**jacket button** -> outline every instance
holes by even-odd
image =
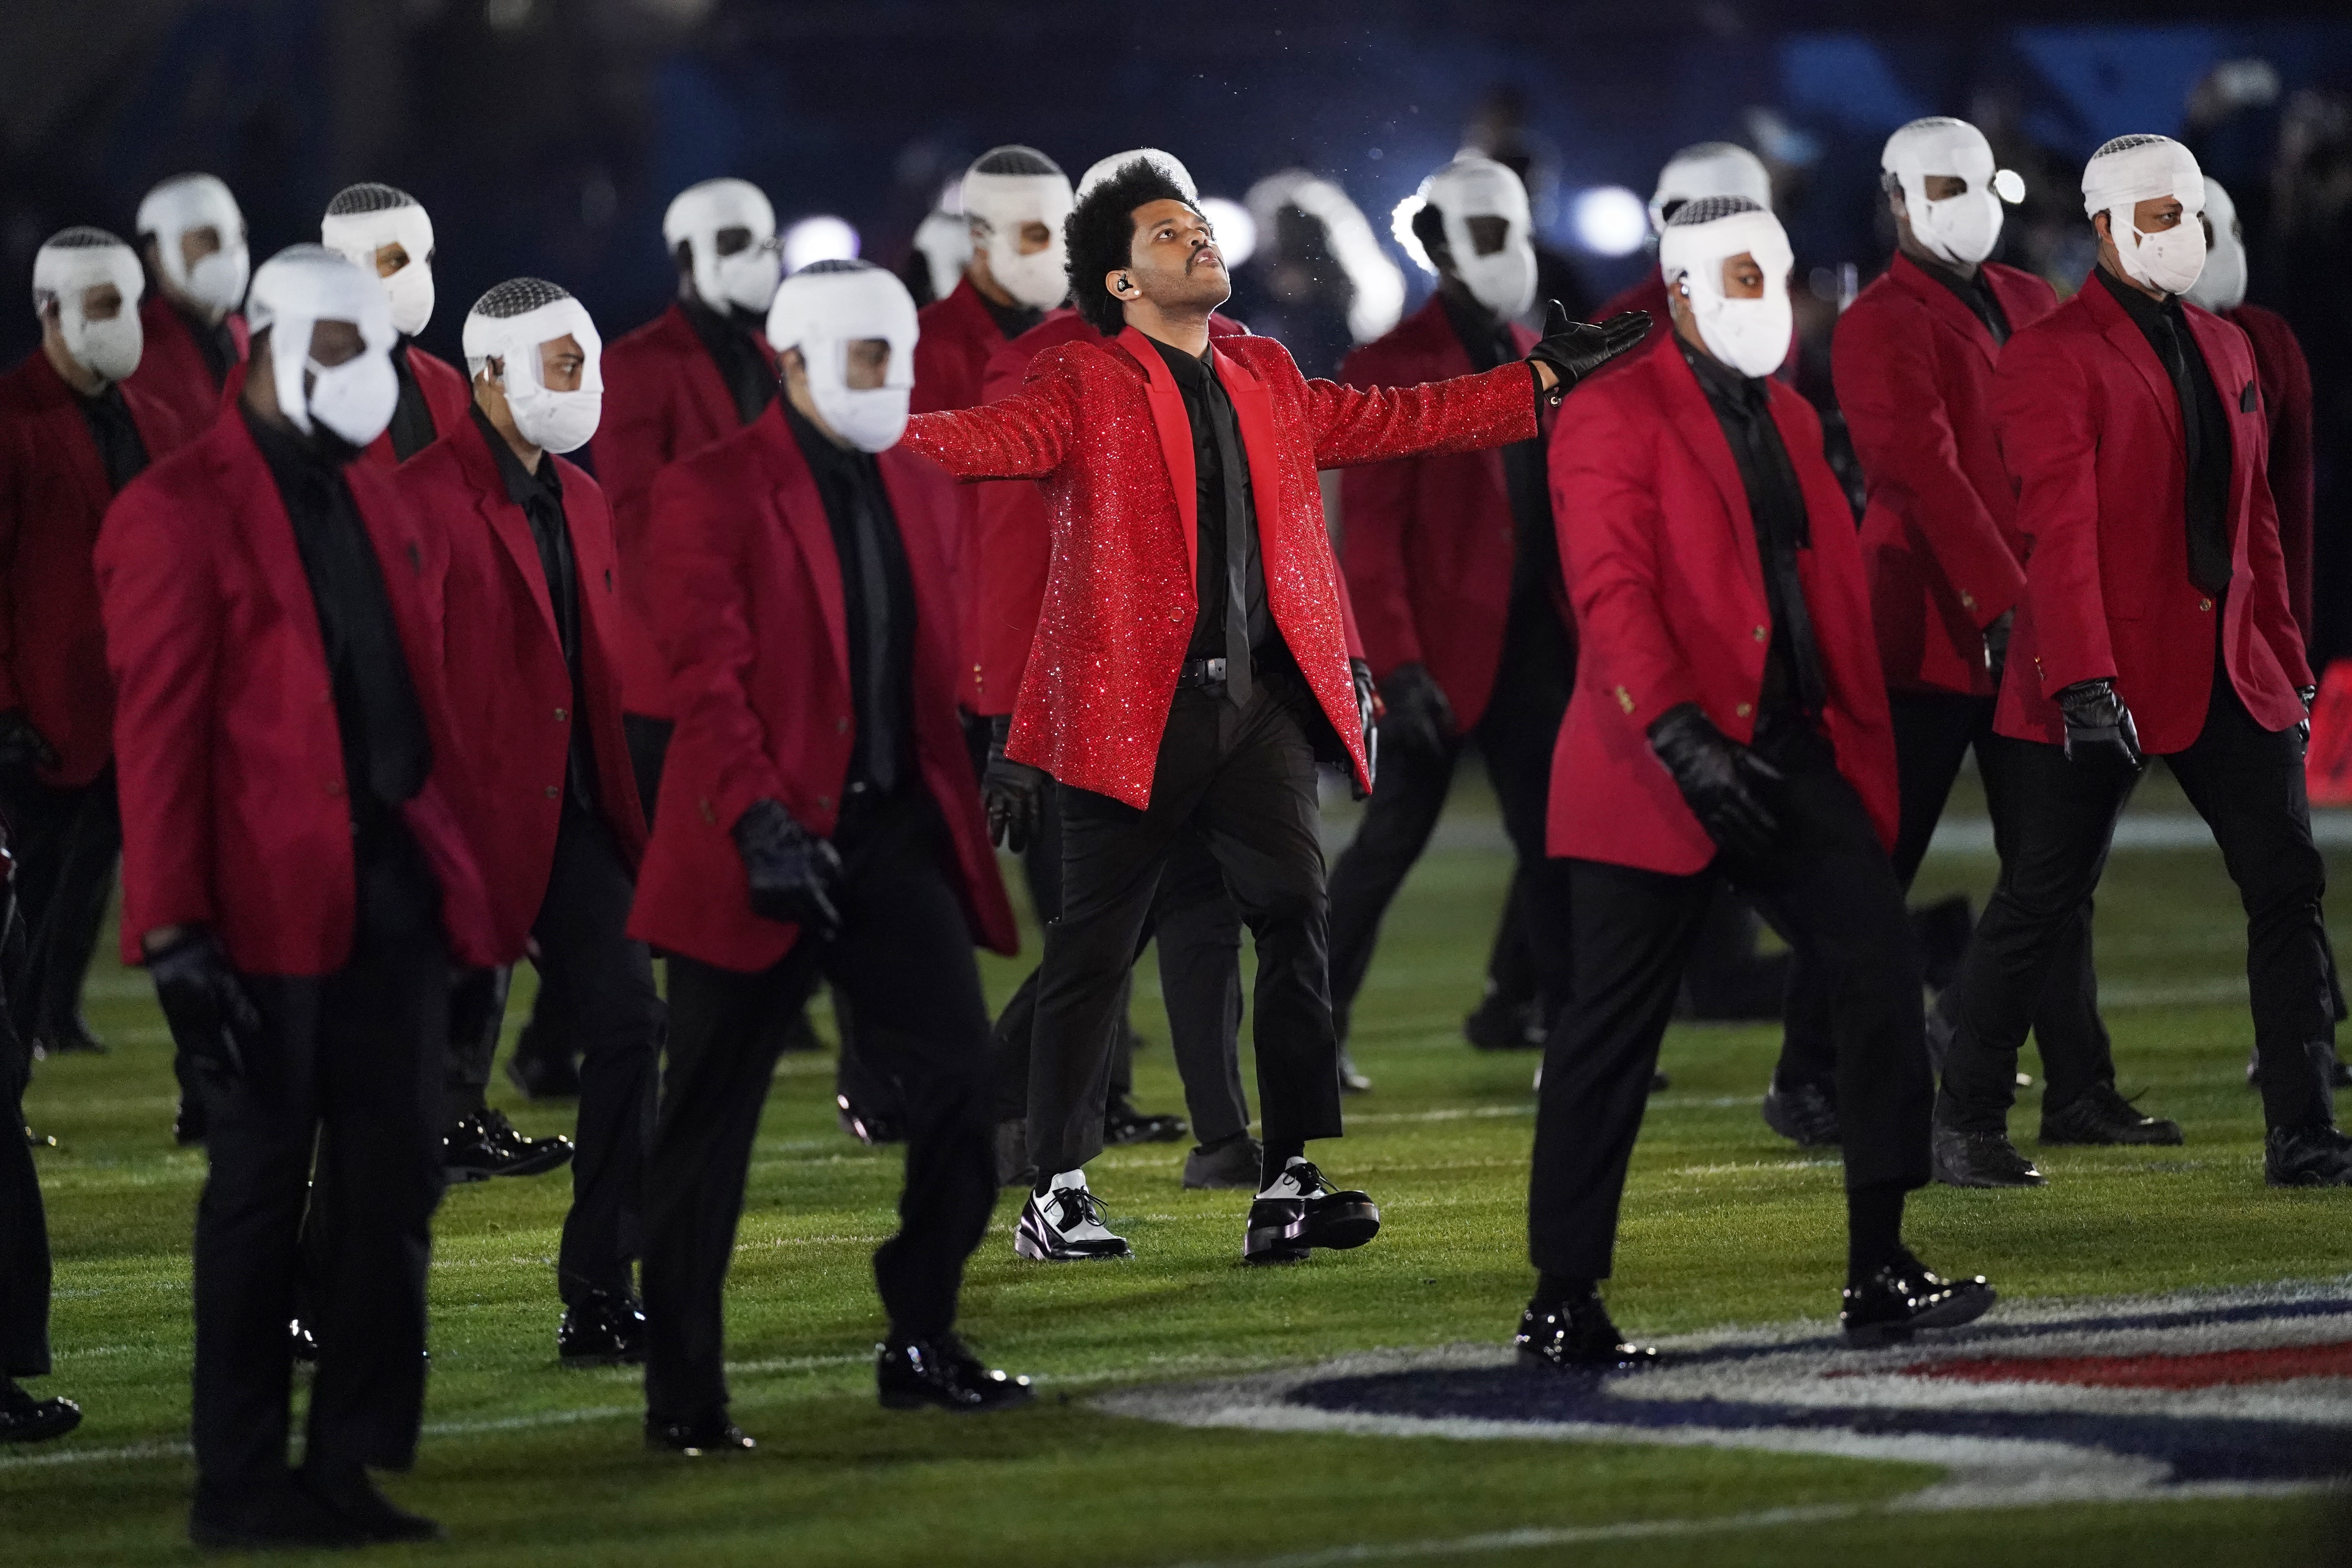
[[[326,794],[331,797],[340,798],[345,795],[345,784],[340,780],[328,782],[326,788]]]
[[[556,722],[564,722],[568,717],[567,710],[563,707],[558,706],[553,710],[553,718]]]
[[[1737,704],[1735,711],[1738,717],[1744,718],[1749,717],[1753,710],[1752,704],[1746,702]]]
[[[1769,637],[1769,626],[1759,625],[1753,628],[1752,636],[1756,641],[1762,642],[1766,641]]]
[[[836,733],[845,733],[848,731],[850,721],[845,717],[836,719]]]
[[[1959,598],[1963,607],[1973,610],[1976,606],[1976,602],[1971,593],[1964,590],[1959,593]]]
[[[545,787],[544,795],[551,800],[559,797],[560,791],[557,785],[551,784]]]
[[[2199,605],[2200,612],[2210,612],[2213,606],[2213,601],[2210,598],[2201,598]]]

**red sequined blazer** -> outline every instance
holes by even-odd
[[[1007,755],[1046,770],[1062,783],[1147,806],[1163,725],[1197,615],[1196,492],[1190,427],[1179,388],[1160,354],[1131,327],[1108,343],[1072,342],[1038,354],[1021,394],[982,407],[914,416],[905,443],[962,479],[1037,479],[1052,521],[1053,558],[1034,646],[1014,708]],[[1412,388],[1365,391],[1304,378],[1278,342],[1242,335],[1214,344],[1214,367],[1234,403],[1250,468],[1270,613],[1360,776],[1366,769],[1347,658],[1346,617],[1315,471],[1433,451],[1467,450],[1531,438],[1537,431],[1536,394],[1523,364]]]

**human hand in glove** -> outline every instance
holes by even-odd
[[[2301,752],[2307,756],[2312,734],[2312,715],[2318,691],[2316,685],[2296,688],[2304,710],[2304,716],[2296,725]]]
[[[262,1023],[258,1009],[215,934],[203,927],[183,927],[146,952],[146,964],[176,1044],[228,1079],[245,1076],[245,1043],[257,1037]]]
[[[28,777],[38,769],[54,768],[58,764],[58,755],[33,724],[23,708],[0,712],[0,773]]]
[[[2058,692],[2056,700],[2065,721],[2064,751],[2069,762],[2111,762],[2137,770],[2145,763],[2132,716],[2109,677],[2072,683]]]
[[[1982,630],[1987,668],[1992,683],[1998,690],[2001,682],[2016,611],[2012,608],[2004,611]]]
[[[1018,855],[1040,836],[1048,774],[1043,770],[1005,756],[1011,715],[996,715],[991,721],[991,744],[982,784],[982,799],[992,842]]]
[[[1379,688],[1383,711],[1379,721],[1379,731],[1389,738],[1391,748],[1402,747],[1431,753],[1443,753],[1455,733],[1456,721],[1447,697],[1420,661],[1399,664]]]
[[[1574,321],[1557,300],[1549,302],[1544,334],[1527,355],[1546,392],[1554,403],[1576,384],[1601,365],[1638,346],[1646,337],[1653,320],[1645,310],[1626,310],[1597,325]]]
[[[1385,710],[1385,705],[1365,660],[1351,658],[1349,662],[1366,761],[1366,780],[1376,780],[1378,764],[1380,724]],[[1349,782],[1352,799],[1361,800],[1369,798],[1371,790],[1350,773]]]
[[[813,835],[772,798],[754,800],[732,826],[732,835],[748,874],[751,909],[761,918],[798,925],[821,940],[829,940],[838,932],[841,921],[835,894],[843,871],[840,858],[829,841]]]
[[[1753,857],[1769,850],[1780,832],[1777,816],[1758,793],[1759,786],[1779,784],[1784,775],[1748,748],[1727,737],[1694,701],[1669,709],[1648,727],[1650,744],[1707,835],[1725,850]]]

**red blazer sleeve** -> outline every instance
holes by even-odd
[[[1080,392],[1075,374],[1060,363],[1055,350],[1039,355],[1028,382],[1020,392],[999,401],[961,410],[934,412],[911,416],[903,438],[908,448],[929,458],[959,479],[1039,479],[1058,468],[1074,442]]]
[[[28,501],[25,492],[26,468],[21,428],[16,421],[0,422],[0,711],[22,708],[24,700],[16,678],[18,578],[16,557]]]
[[[1304,405],[1317,468],[1341,468],[1423,453],[1475,450],[1533,438],[1538,433],[1537,397],[1529,369],[1521,361],[1486,372],[1404,388],[1360,389],[1320,379],[1304,382]]]
[[[2293,614],[2306,641],[2313,636],[2315,551],[2314,392],[2308,362],[2284,319],[2264,311],[2263,330],[2254,344],[2270,430],[2271,447],[2268,468]],[[2236,321],[2242,330],[2249,324],[2242,314]]]
[[[1905,512],[1948,584],[1962,596],[1980,629],[2017,604],[2025,593],[2025,574],[1962,468],[1927,337],[1927,324],[1883,311],[1860,319],[1851,313],[1840,322],[1832,342],[1834,389],[1864,468],[1875,486],[1894,486],[1905,495]]]
[[[1656,552],[1664,530],[1654,484],[1656,431],[1639,432],[1615,398],[1590,398],[1570,417],[1557,421],[1551,441],[1549,476],[1560,557],[1573,603],[1579,640],[1578,684],[1603,690],[1641,731],[1678,704],[1700,701],[1700,688],[1666,625],[1658,586],[1667,567]]]
[[[647,384],[656,380],[652,366],[633,360],[622,367],[627,374],[610,378],[600,425],[591,443],[596,476],[605,491],[614,519],[616,548],[625,571],[639,571],[655,478],[675,455],[670,449],[670,423],[659,395]]]
[[[211,923],[216,915],[212,901],[211,717],[215,710],[219,602],[199,532],[207,520],[194,519],[154,484],[135,484],[118,498],[102,527],[95,556],[110,672],[116,688],[115,744],[125,847],[123,859],[125,948],[133,951],[146,932],[173,925]]]
[[[1408,588],[1409,573],[1403,551],[1412,518],[1414,470],[1409,462],[1364,464],[1343,470],[1339,478],[1342,526],[1343,592],[1354,599],[1350,619],[1360,631],[1362,644],[1376,679],[1383,679],[1400,665],[1425,661]],[[1358,372],[1363,380],[1375,380],[1377,372],[1366,365]]]
[[[2098,436],[2092,420],[2093,399],[2084,375],[2063,337],[2028,330],[2007,344],[1995,374],[1991,407],[2003,461],[2018,494],[2017,526],[2032,542],[2026,594],[2037,641],[2042,691],[2048,696],[2081,680],[2113,677],[2118,672],[2109,635],[2100,569],[2099,515],[2096,475]]]
[[[748,563],[739,548],[745,534],[742,499],[714,490],[700,465],[685,464],[666,468],[654,485],[650,572],[655,629],[673,664],[671,694],[680,729],[692,726],[719,755],[712,799],[721,828],[730,828],[753,801],[772,797],[801,815],[810,804],[794,800],[768,750],[766,731],[751,700],[746,678],[758,654],[749,618]]]

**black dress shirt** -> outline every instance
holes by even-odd
[[[2227,418],[2202,353],[2188,325],[2178,296],[2158,303],[2101,268],[2095,269],[2100,281],[2139,328],[2172,384],[2181,417],[2187,463],[2184,505],[2189,579],[2204,593],[2217,595],[2227,588],[2233,572],[2227,518],[2233,458]]]
[[[856,727],[847,787],[853,792],[873,791],[886,796],[916,782],[918,767],[912,731],[912,666],[917,608],[899,526],[873,454],[839,447],[785,399],[780,409],[810,469],[825,509],[841,574]]]
[[[148,465],[149,456],[119,384],[108,382],[97,394],[76,398],[89,426],[111,492],[118,493]]]
[[[1990,284],[1982,265],[1976,268],[1971,275],[1965,277],[1956,268],[1929,258],[1913,255],[1909,258],[1923,273],[1953,293],[1985,325],[1998,345],[2005,345],[2012,331],[2004,311]]]
[[[1274,628],[1266,599],[1253,490],[1234,407],[1205,354],[1197,358],[1153,338],[1150,342],[1171,370],[1183,397],[1192,439],[1195,473],[1199,613],[1188,650],[1187,658],[1223,658],[1228,659],[1228,691],[1239,697],[1246,690],[1246,676],[1237,684],[1232,661],[1246,656],[1257,663]],[[1238,575],[1243,584],[1242,612],[1230,630],[1227,625],[1233,579]],[[1232,556],[1237,547],[1243,561],[1238,574],[1233,570]],[[1244,647],[1230,646],[1238,637]]]
[[[1541,436],[1505,446],[1501,451],[1514,525],[1514,557],[1510,603],[1515,615],[1523,605],[1539,601],[1552,614],[1551,584],[1559,576],[1558,548],[1549,489],[1545,439]],[[1510,336],[1508,326],[1460,301],[1450,292],[1440,295],[1449,320],[1475,372],[1485,372],[1525,358]]]
[[[710,354],[734,403],[740,424],[747,426],[754,421],[778,395],[779,381],[775,367],[761,341],[755,339],[748,327],[694,299],[681,298],[681,308],[707,352]]]
[[[1003,336],[1009,341],[1040,324],[1045,313],[1015,302],[1000,305],[975,288],[975,291]]]
[[[398,398],[388,431],[395,461],[404,461],[431,444],[437,437],[430,409],[416,380],[408,356],[413,341],[404,335],[396,342],[390,355],[398,383]]]
[[[418,794],[431,767],[430,744],[373,542],[339,468],[319,458],[298,436],[245,412],[246,423],[269,468],[289,521],[313,599],[331,679],[355,836],[364,850],[378,842],[394,808]]]
[[[1746,377],[1687,344],[1677,333],[1675,341],[1717,416],[1741,478],[1755,531],[1771,621],[1759,721],[1801,717],[1807,724],[1824,709],[1827,689],[1798,568],[1798,552],[1810,548],[1810,521],[1803,493],[1770,411],[1768,387],[1763,379]]]
[[[574,805],[593,810],[595,799],[593,744],[583,694],[577,570],[562,500],[561,479],[551,455],[542,453],[536,474],[525,468],[506,440],[477,405],[470,416],[495,458],[508,499],[522,510],[529,522],[557,626],[560,645],[569,675],[571,727],[566,784]]]

